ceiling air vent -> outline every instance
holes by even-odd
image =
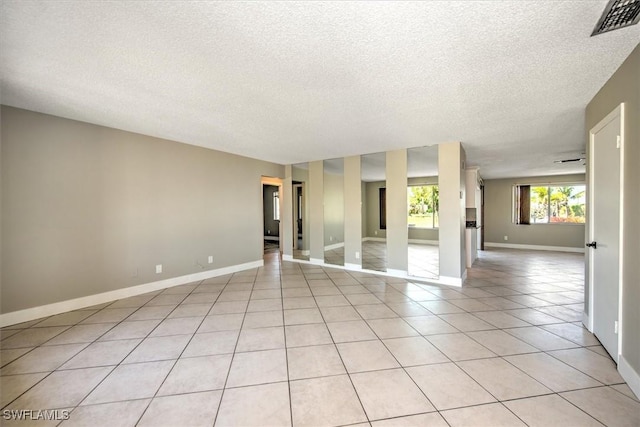
[[[640,0],[609,0],[609,1],[591,36],[598,35],[610,31],[636,24],[640,19]]]

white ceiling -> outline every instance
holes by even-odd
[[[4,104],[285,164],[457,141],[463,141],[469,164],[478,165],[484,178],[583,172],[582,164],[554,165],[554,159],[580,156],[585,146],[584,107],[640,41],[640,25],[589,38],[591,32],[607,1],[353,2],[148,2],[14,1],[2,0],[0,14],[0,101]]]

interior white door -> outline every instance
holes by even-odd
[[[616,110],[591,131],[590,164],[591,191],[590,210],[590,240],[588,246],[590,265],[591,313],[593,325],[593,332],[614,360],[618,362],[619,348],[618,330],[620,317],[619,308],[620,289],[621,197],[621,143],[622,115],[620,109]]]

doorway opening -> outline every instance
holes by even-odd
[[[281,199],[282,191],[282,180],[278,178],[268,177],[262,177],[261,181],[262,187],[263,211],[263,251],[265,254],[270,253],[277,253],[281,252],[280,237],[282,236],[281,221],[281,211],[282,203]]]

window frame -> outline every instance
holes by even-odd
[[[534,187],[546,187],[549,195],[551,194],[552,188],[561,187],[570,187],[583,186],[586,193],[587,182],[558,182],[556,183],[524,183],[514,184],[512,190],[512,223],[519,225],[560,225],[583,226],[586,224],[586,200],[585,203],[585,222],[551,222],[551,203],[547,202],[547,222],[531,222],[530,206],[528,207],[529,213],[528,218],[521,218],[521,212],[520,187],[529,187],[529,204],[531,205],[530,199]]]

